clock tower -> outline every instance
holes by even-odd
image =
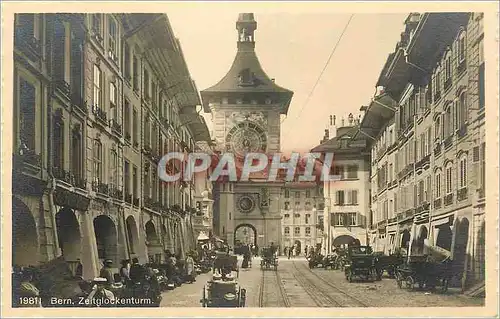
[[[280,152],[280,116],[287,113],[294,92],[277,85],[264,71],[255,52],[255,33],[257,26],[253,13],[240,13],[236,23],[237,37],[237,52],[231,67],[225,76],[214,86],[201,91],[204,110],[212,114],[214,137],[220,152],[229,152],[240,158],[249,152],[262,152],[270,155]],[[280,197],[282,185],[278,183],[270,183],[264,180],[254,178],[247,182],[221,183],[214,185],[214,231],[232,246],[239,240],[243,242],[243,237],[252,239],[259,248],[273,243],[281,246],[281,234]],[[242,229],[245,236],[238,236]],[[251,236],[246,234],[252,232]]]

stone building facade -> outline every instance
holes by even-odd
[[[343,118],[340,125],[336,124],[335,116],[330,118],[330,128],[326,130],[321,144],[315,147],[312,151],[324,154],[333,153],[334,157],[330,172],[330,176],[337,176],[334,180],[324,181],[323,188],[325,206],[323,212],[323,234],[322,249],[325,254],[331,253],[335,248],[357,243],[363,245],[367,244],[367,219],[370,206],[369,167],[369,148],[368,138],[359,132],[359,118],[355,119],[350,113],[346,122]]]
[[[360,128],[374,138],[371,149],[371,191],[372,195],[370,243],[376,250],[390,253],[402,248],[414,254],[424,253],[424,241],[448,251],[459,271],[463,270],[465,275],[453,284],[465,287],[472,282],[484,280],[484,194],[485,177],[484,164],[485,144],[484,121],[484,66],[482,42],[483,31],[482,14],[470,13],[411,13],[405,22],[406,28],[394,52],[389,57],[377,83],[384,91],[377,96],[367,109]]]
[[[281,247],[281,253],[287,247],[292,247],[296,244],[300,249],[301,253],[304,253],[304,248],[308,246],[316,247],[316,245],[322,241],[321,230],[319,215],[323,211],[324,207],[323,188],[314,182],[286,182],[281,195],[282,235],[283,240]]]
[[[178,40],[174,36],[167,16],[162,14],[18,14],[16,18],[14,84],[14,118],[13,191],[13,265],[37,265],[61,256],[69,264],[82,262],[84,278],[91,278],[97,275],[103,259],[112,259],[117,268],[121,259],[138,257],[141,262],[162,261],[165,249],[182,254],[196,245],[192,223],[196,210],[194,182],[167,184],[159,181],[156,165],[163,153],[170,151],[190,151],[198,140],[209,140],[208,129],[195,107],[200,104],[196,87],[189,75]],[[172,165],[168,171],[180,170],[180,165]]]
[[[266,154],[272,154],[280,152],[280,116],[287,113],[293,92],[279,86],[264,72],[255,52],[255,32],[257,24],[252,13],[241,13],[236,23],[238,39],[236,56],[232,65],[226,76],[213,86],[202,91],[201,94],[205,111],[212,113],[214,137],[220,154],[231,153],[242,159],[247,152],[258,152]],[[234,246],[234,239],[239,228],[246,227],[253,231],[254,244],[260,247],[281,242],[281,219],[280,196],[282,183],[268,183],[265,177],[252,175],[248,182],[217,182],[214,186],[214,233],[226,240],[230,247]]]

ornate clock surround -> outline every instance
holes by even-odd
[[[246,120],[235,125],[231,128],[226,136],[225,143],[226,141],[226,149],[235,152],[237,155],[242,156],[246,153],[251,152],[266,152],[267,148],[267,135],[264,129],[256,123]]]
[[[256,206],[256,202],[255,198],[251,195],[247,194],[244,194],[239,197],[237,201],[237,208],[240,212],[244,213],[248,213],[252,212],[255,208]]]

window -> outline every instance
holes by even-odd
[[[435,139],[438,140],[441,136],[441,117],[439,116],[437,117],[436,117],[434,126],[435,130]]]
[[[132,173],[132,190],[135,197],[136,198],[140,197],[139,196],[138,191],[138,168],[135,166],[133,166]]]
[[[419,181],[418,186],[417,201],[418,205],[422,204],[424,200],[424,180],[420,180],[422,181]]]
[[[480,189],[482,189],[484,195],[484,192],[486,184],[485,163],[485,143],[484,141],[481,145],[481,154],[480,173]]]
[[[299,210],[300,208],[300,202],[296,201],[295,204],[295,210]]]
[[[350,165],[346,168],[348,169],[347,176],[348,179],[354,179],[358,178],[358,167],[355,165]]]
[[[124,119],[124,125],[125,139],[130,142],[131,137],[130,130],[131,121],[130,118],[130,102],[127,100],[125,100],[123,113]]]
[[[451,58],[449,57],[447,57],[445,63],[445,80],[446,80],[450,79],[452,74],[451,71]]]
[[[36,122],[36,92],[35,88],[32,84],[21,78],[20,80],[19,101],[19,134],[21,145],[20,145],[23,149],[27,149],[33,151],[35,150]]]
[[[138,123],[138,113],[136,109],[134,107],[133,114],[133,129],[132,127],[133,141],[134,147],[137,147],[139,139],[138,134],[139,136]]]
[[[108,36],[109,46],[109,51],[112,59],[115,60],[118,52],[117,43],[118,36],[117,35],[117,25],[115,20],[113,17],[109,17],[108,26],[109,38]]]
[[[421,133],[420,138],[420,159],[423,159],[426,155],[426,149],[427,151],[426,144],[426,137],[425,133]]]
[[[149,167],[145,167],[143,185],[143,194],[144,198],[149,198],[150,194],[150,178]]]
[[[58,62],[53,64],[53,68],[54,76],[55,80],[60,81],[65,81],[65,77],[66,71],[65,66],[67,62],[66,53],[66,28],[64,23],[60,19],[56,17],[54,23],[54,35],[53,39],[54,43],[53,53],[54,55],[53,59]]]
[[[311,197],[311,193],[310,190],[306,190],[305,195],[306,198],[310,198]]]
[[[284,204],[284,208],[285,210],[289,210],[290,208],[290,203],[289,202],[285,202]]]
[[[295,198],[300,198],[300,192],[296,191],[298,192],[295,192]]]
[[[109,179],[110,189],[116,189],[118,185],[117,183],[118,181],[118,156],[116,150],[111,150],[110,155],[110,173]]]
[[[285,218],[289,218],[290,216],[290,214],[284,214],[284,215]]]
[[[284,193],[284,197],[287,198],[291,197],[290,196],[290,194],[289,189],[285,189]]]
[[[309,237],[310,235],[311,237],[311,227],[305,227],[305,236]]]
[[[151,132],[149,115],[147,114],[145,115],[144,126],[144,144],[148,147],[150,147],[151,143]]]
[[[127,196],[131,194],[130,191],[130,165],[129,161],[125,160],[124,163],[124,186],[125,196]]]
[[[96,35],[100,35],[101,33],[101,25],[102,27],[101,18],[101,14],[93,14],[92,17],[92,27],[93,31]]]
[[[485,66],[484,61],[479,67],[478,81],[479,99],[479,108],[484,108],[485,104]]]
[[[124,55],[124,73],[125,79],[129,82],[131,79],[131,63],[130,48],[127,42],[124,42],[124,49],[123,47]]]
[[[452,165],[450,162],[446,167],[446,194],[448,194],[452,193],[452,175],[453,177],[452,170]]]
[[[300,214],[296,213],[294,214],[294,218],[300,218]]]
[[[98,140],[94,140],[93,151],[93,175],[94,183],[98,184],[102,183],[102,145],[100,141]]]
[[[465,155],[460,159],[459,174],[459,185],[460,189],[462,188],[466,188],[467,186],[467,156]]]
[[[344,192],[342,189],[341,191],[337,191],[336,194],[336,205],[344,205]]]
[[[465,92],[462,92],[460,95],[459,103],[458,118],[458,124],[459,128],[467,123],[467,116],[468,112],[467,107],[467,102],[466,98],[467,96]]]
[[[335,176],[339,176],[341,180],[342,179],[344,178],[344,167],[342,166],[333,166],[333,175]]]
[[[441,196],[441,172],[437,172],[435,175],[435,194],[436,198],[440,198]]]
[[[71,147],[72,147],[71,162],[71,171],[78,180],[82,177],[83,166],[82,168],[82,147],[83,147],[81,134],[78,126],[73,129]]]
[[[432,137],[431,129],[430,126],[427,130],[427,138],[426,149],[426,153],[424,154],[429,155],[431,153]]]
[[[144,78],[143,80],[144,84],[143,93],[146,99],[150,99],[150,81],[148,69],[147,71],[145,68],[144,73]]]
[[[350,205],[358,205],[358,190],[351,190],[347,192],[347,203]]]
[[[356,226],[358,224],[357,221],[357,213],[348,213],[348,218],[349,226]],[[387,202],[386,205],[387,207]]]
[[[309,224],[309,223],[311,216],[310,214],[305,214],[305,224]]]
[[[288,236],[290,233],[290,227],[285,227],[284,230],[284,234]]]
[[[117,121],[118,116],[117,107],[117,92],[115,83],[110,83],[110,93],[109,91],[110,97],[110,108],[111,118],[113,121]]]
[[[344,214],[340,213],[335,213],[335,221],[334,219],[335,224],[333,225],[338,226],[344,226],[345,222],[345,218]]]
[[[133,75],[133,87],[134,91],[138,91],[139,87],[139,69],[138,60],[136,56],[134,54],[133,59],[132,67]]]
[[[300,231],[300,227],[295,227],[294,230],[294,235],[299,236],[301,232]]]
[[[446,133],[445,131],[445,136],[448,137],[453,135],[453,130],[454,126],[453,119],[453,105],[451,102],[448,106],[447,110],[446,108],[445,119],[445,127]]]
[[[460,37],[459,39],[458,46],[458,57],[459,63],[460,63],[465,60],[466,54],[466,49],[465,36],[465,32],[463,32]]]
[[[431,176],[427,176],[426,181],[426,186],[424,200],[429,203],[431,199],[430,200],[431,186]]]
[[[93,76],[93,103],[95,108],[101,108],[102,94],[101,88],[102,86],[102,74],[100,69],[98,65],[94,65]]]
[[[62,113],[58,114],[55,114],[53,124],[54,122],[54,132],[53,130],[54,138],[53,144],[54,146],[54,150],[53,159],[54,161],[53,166],[61,170],[65,169],[64,164],[65,134],[65,130],[64,121],[62,117]],[[62,112],[62,110],[60,109],[57,111]]]

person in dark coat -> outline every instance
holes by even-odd
[[[132,283],[139,283],[145,279],[146,274],[146,270],[143,266],[139,264],[138,258],[133,258],[131,267],[130,268],[129,276]]]

